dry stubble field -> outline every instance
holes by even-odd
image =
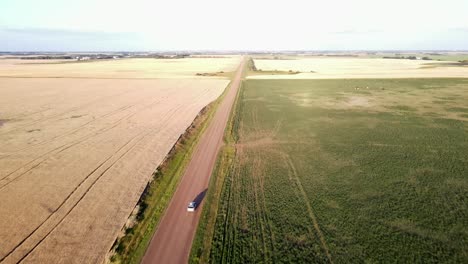
[[[0,62],[0,131],[0,263],[93,263],[102,261],[137,202],[155,168],[159,165],[178,138],[190,124],[202,108],[220,95],[228,83],[226,79],[192,78],[194,72],[231,71],[237,66],[238,58],[231,59],[133,60],[45,65],[41,64],[21,65],[5,61]],[[116,69],[128,69],[128,73],[118,75],[121,79],[106,79],[116,73]],[[44,78],[48,75],[62,78]]]
[[[444,78],[448,77],[453,78],[466,78],[468,75],[468,66],[458,66],[449,61],[430,61],[416,60],[396,59],[362,58],[339,57],[335,58],[323,57],[296,57],[298,58],[278,59],[254,59],[256,68],[263,72],[257,72],[247,78],[252,79],[344,79],[351,78],[355,79],[364,78]],[[301,73],[284,75],[278,74],[267,74],[274,71],[293,72],[299,71]]]

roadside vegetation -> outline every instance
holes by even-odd
[[[234,77],[235,73],[235,71],[226,72],[222,71],[217,71],[219,72],[200,73],[196,73],[195,76],[213,77],[226,77],[230,79],[232,79]]]
[[[256,67],[254,59],[250,58],[247,63],[248,71],[248,75],[293,75],[301,73],[300,71],[294,70],[265,70],[259,69]],[[278,57],[272,60],[285,60],[279,57]]]
[[[378,263],[382,262],[425,263],[468,263],[468,206],[468,152],[467,79],[359,79],[355,80],[248,80],[243,84],[227,135],[228,143],[221,155],[212,181],[191,256],[191,263],[331,263]]]
[[[425,58],[425,60],[446,61],[450,61],[457,62],[465,60],[468,60],[468,55],[466,52],[454,53],[449,53],[441,52],[443,53],[433,52],[428,52],[402,53],[384,52],[382,53],[370,53],[366,55],[366,57],[375,58],[401,59],[421,59]]]

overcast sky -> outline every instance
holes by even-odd
[[[468,0],[397,0],[387,1],[371,0],[273,1],[237,0],[233,1],[211,0],[173,0],[169,1],[147,0],[79,0],[74,1],[54,0],[0,0],[0,51],[98,51],[143,50],[153,51],[168,50],[283,50],[287,49],[324,50],[402,50],[420,49],[468,50]]]

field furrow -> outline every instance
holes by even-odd
[[[28,102],[29,107],[37,107],[40,113],[46,105],[55,111],[42,112],[42,116],[30,114],[7,116],[8,123],[4,123],[5,132],[0,134],[2,149],[0,154],[1,198],[0,216],[0,259],[2,263],[98,262],[104,257],[137,201],[152,173],[201,109],[208,103],[217,98],[227,84],[226,80],[126,80],[114,91],[108,84],[109,80],[87,80],[75,80],[67,89],[67,98],[54,102]],[[21,87],[23,92],[29,87],[37,92],[36,84],[56,87],[66,83],[66,79],[42,79],[38,80],[14,78],[10,79],[0,79],[1,87],[14,86]],[[69,105],[62,100],[72,100],[74,91],[79,97],[93,89],[103,95],[82,101],[79,105]],[[16,121],[11,116],[25,119]],[[18,96],[17,101],[25,98]],[[104,83],[104,89],[99,88]],[[13,100],[10,105],[17,103]]]
[[[216,207],[209,206],[205,208],[217,208],[215,223],[203,226],[199,241],[211,241],[210,252],[204,252],[201,243],[194,249],[192,263],[390,263],[394,262],[463,263],[468,261],[466,222],[468,214],[468,176],[467,99],[468,79],[439,79],[277,80],[246,80],[242,86],[230,136],[237,140],[229,146],[236,149],[228,166],[222,167],[214,176],[224,180]]]

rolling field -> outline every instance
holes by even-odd
[[[208,200],[204,216],[206,222],[198,232],[196,243],[192,251],[192,262],[231,263],[396,263],[466,263],[468,259],[468,102],[468,79],[358,79],[352,80],[249,80],[245,82],[239,98],[232,128],[232,135],[235,140],[220,159]],[[221,200],[213,199],[218,194]]]
[[[136,204],[155,169],[163,160],[180,136],[190,125],[201,109],[214,100],[222,93],[229,81],[225,79],[195,78],[189,80],[185,72],[172,72],[170,68],[165,70],[169,73],[153,74],[154,79],[140,79],[137,74],[125,79],[107,79],[107,73],[95,72],[87,78],[68,78],[76,75],[91,74],[94,70],[86,69],[67,68],[69,64],[63,64],[63,78],[44,78],[42,68],[50,65],[34,65],[34,71],[26,70],[25,78],[19,78],[14,74],[0,79],[0,178],[0,263],[94,263],[103,261]],[[227,63],[212,59],[208,66],[201,65],[199,70],[235,70]],[[106,69],[105,62],[80,63]],[[120,67],[132,69],[128,64]],[[192,65],[193,71],[197,71],[196,66]]]
[[[455,77],[464,78],[468,76],[468,66],[453,66],[453,62],[441,61],[406,60],[370,58],[363,58],[343,57],[339,58],[327,57],[308,57],[304,58],[279,59],[277,60],[269,59],[254,59],[256,68],[264,72],[279,71],[286,71],[299,72],[301,73],[290,75],[276,75],[257,72],[250,76],[251,79],[338,79],[351,78],[355,79],[364,78],[426,78]]]

